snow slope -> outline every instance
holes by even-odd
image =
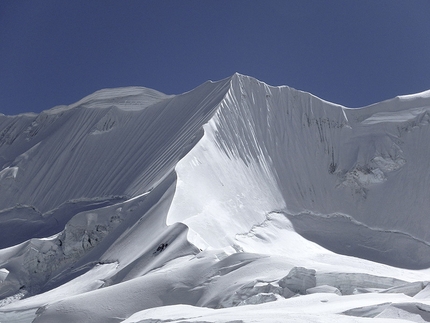
[[[273,87],[247,76],[237,74],[217,82],[208,82],[182,95],[168,96],[156,91],[138,87],[101,90],[69,106],[60,106],[36,115],[0,116],[0,322],[260,322],[333,322],[363,322],[371,318],[377,322],[405,321],[430,322],[430,281],[429,187],[430,91],[401,97],[359,109],[350,109],[324,101],[310,94],[287,87]]]

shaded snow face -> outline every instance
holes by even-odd
[[[51,211],[63,204],[73,200],[113,197],[134,197],[149,190],[174,167],[176,163],[195,143],[201,135],[200,128],[210,118],[220,99],[228,88],[228,81],[204,84],[193,92],[173,97],[163,95],[147,89],[129,88],[98,92],[65,109],[57,108],[43,112],[37,116],[22,115],[14,117],[1,116],[0,121],[0,183],[3,189],[0,198],[0,209],[14,207],[18,204],[29,205],[44,213]],[[123,108],[133,99],[139,109]]]
[[[169,96],[145,88],[124,88],[99,91],[70,106],[57,107],[37,115],[0,116],[0,322],[282,322],[286,319],[299,322],[366,321],[363,317],[383,322],[387,319],[400,318],[417,322],[428,321],[430,248],[427,224],[430,149],[426,149],[430,120],[430,98],[427,93],[399,98],[361,109],[350,110],[288,87],[272,87],[247,76],[237,74],[218,82],[208,82],[183,95]]]

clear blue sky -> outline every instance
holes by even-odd
[[[177,94],[190,90],[208,79],[217,80],[227,77],[236,72],[253,76],[271,85],[286,85],[310,92],[324,99],[351,107],[363,106],[399,95],[418,92],[430,89],[430,0],[285,0],[275,1],[229,0],[181,1],[143,0],[139,1],[81,0],[66,1],[58,0],[2,0],[0,4],[0,113],[15,114],[28,111],[39,112],[61,104],[70,104],[101,88],[135,85],[153,88],[168,94]]]

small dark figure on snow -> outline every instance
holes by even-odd
[[[154,255],[158,254],[165,250],[165,249],[168,245],[168,243],[161,243],[157,248],[155,252],[153,252]]]

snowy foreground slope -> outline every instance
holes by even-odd
[[[271,87],[251,77],[236,74],[224,80],[206,83],[183,95],[169,96],[153,90],[137,87],[101,90],[70,106],[61,106],[36,114],[0,117],[0,322],[128,322],[368,322],[430,322],[430,92],[400,97],[360,109],[350,109],[324,101],[310,94],[287,87]]]

